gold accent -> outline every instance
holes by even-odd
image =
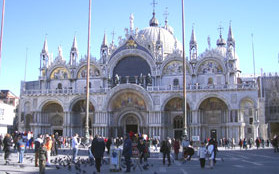
[[[59,68],[54,69],[51,74],[50,77],[50,79],[68,79],[70,78],[70,74],[67,69],[63,67],[59,67]]]
[[[130,48],[136,48],[137,46],[137,45],[134,40],[128,40],[126,44],[127,47]]]

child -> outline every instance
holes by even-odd
[[[207,151],[205,146],[204,142],[201,142],[201,147],[199,147],[197,154],[199,158],[201,167],[202,168],[206,167],[205,166],[205,159]]]
[[[40,174],[45,174],[45,169],[47,157],[47,150],[45,146],[42,144],[44,143],[42,143],[38,151],[39,151],[39,170]]]

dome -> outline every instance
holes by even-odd
[[[226,45],[226,41],[221,37],[217,40],[217,46],[222,46]]]
[[[177,40],[171,32],[164,28],[156,27],[151,27],[148,27],[140,31],[139,30],[139,35],[143,35],[147,42],[154,44],[158,41],[159,36],[160,34],[160,40],[163,45],[163,49],[164,53],[172,53],[176,48],[174,47],[177,47],[177,49],[182,50],[182,44],[178,41]]]

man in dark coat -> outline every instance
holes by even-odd
[[[110,147],[112,143],[112,141],[110,137],[109,137],[106,143],[107,150],[107,154],[111,153],[110,152]]]
[[[168,166],[172,165],[171,164],[170,158],[171,146],[171,145],[168,138],[165,140],[164,139],[160,148],[160,152],[163,153],[163,165],[165,165],[165,158],[167,155],[168,162]]]
[[[95,137],[92,142],[91,149],[91,151],[94,157],[96,162],[96,163],[95,167],[96,165],[97,172],[100,172],[101,163],[101,159],[102,160],[105,149],[105,143],[103,138],[101,138],[97,135],[95,135]]]
[[[130,172],[131,164],[132,148],[132,142],[129,136],[129,134],[125,134],[124,137],[123,152],[122,154],[125,158],[126,165],[127,167],[126,172]]]
[[[11,153],[11,149],[13,141],[10,135],[10,134],[7,133],[3,141],[3,145],[4,145],[3,151],[5,152],[4,156],[4,160],[6,161],[5,165],[9,164],[10,159],[9,158],[9,157]]]

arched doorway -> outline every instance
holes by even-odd
[[[63,124],[64,114],[62,106],[60,104],[53,102],[49,102],[43,106],[41,116],[41,123],[44,124],[51,125],[44,128],[43,127],[42,133],[46,133],[53,134],[56,132],[63,135]]]
[[[208,138],[214,138],[217,140],[224,137],[228,138],[227,132],[227,128],[225,124],[228,122],[228,108],[225,102],[220,99],[215,97],[212,97],[207,99],[202,102],[199,108],[200,117],[201,129],[201,141]]]
[[[85,133],[84,127],[85,129],[86,115],[86,101],[84,100],[79,100],[73,105],[71,115],[71,124],[72,134],[77,133],[82,136],[84,136],[84,131]],[[95,109],[91,102],[90,101],[89,108],[89,134],[93,135],[92,134],[92,121]]]
[[[121,126],[123,126],[124,130],[125,133],[129,133],[131,132],[135,133],[139,133],[139,121],[136,115],[131,113],[130,113],[128,114],[127,114],[123,117],[121,122]]]
[[[164,124],[165,124],[167,128],[166,133],[165,135],[167,136],[181,139],[182,136],[184,132],[184,125],[183,106],[183,99],[178,97],[176,97],[171,99],[170,99],[165,106],[164,111],[165,111],[164,120]],[[187,123],[189,123],[191,114],[190,108],[187,102]]]

